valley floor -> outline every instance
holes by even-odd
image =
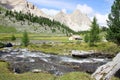
[[[32,51],[41,51],[47,53],[55,54],[60,55],[69,55],[71,54],[71,50],[83,50],[87,51],[92,50],[99,52],[110,54],[116,55],[119,51],[120,53],[120,49],[116,44],[109,42],[103,42],[97,43],[97,45],[93,47],[89,47],[89,45],[88,44],[81,41],[68,41],[69,37],[57,35],[56,36],[54,35],[38,34],[31,34],[30,32],[29,37],[31,42],[29,46],[27,48]],[[16,74],[9,70],[9,64],[7,62],[1,61],[0,62],[0,80],[93,80],[89,74],[84,73],[80,72],[76,72],[68,73],[62,76],[56,76],[46,73],[35,73],[29,72],[21,74]],[[14,34],[17,39],[15,40],[17,41],[11,41],[11,39],[12,33],[1,33],[0,36],[0,41],[3,42],[20,43],[21,41],[22,33],[18,33]],[[25,48],[25,47],[18,45],[20,46],[13,46],[16,48]],[[111,80],[120,80],[120,79],[114,78]]]
[[[37,32],[37,34],[33,33],[29,33],[30,44],[27,48],[32,51],[41,51],[47,53],[57,54],[62,55],[70,55],[72,50],[82,50],[87,51],[92,50],[103,53],[112,54],[118,54],[116,53],[120,52],[120,50],[119,46],[118,46],[115,44],[111,42],[100,42],[95,44],[97,45],[93,47],[89,47],[88,43],[83,42],[83,40],[75,40],[71,41],[70,42],[69,37],[61,35],[49,34],[42,33],[38,34]],[[13,35],[15,35],[16,39],[15,41],[11,41],[11,37],[13,34],[11,33],[0,33],[0,41],[4,42],[5,43],[9,42],[13,43],[20,44],[21,42],[22,33],[17,33]],[[23,48],[25,47],[18,45],[20,46],[14,46],[19,48],[23,47]],[[84,35],[79,35],[82,36]]]

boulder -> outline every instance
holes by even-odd
[[[91,50],[93,51],[84,51],[72,50],[71,54],[73,57],[86,58],[90,58],[88,57],[92,58],[90,57],[99,58],[113,58],[115,56],[111,54],[100,53],[102,52],[98,52]]]
[[[113,60],[104,65],[100,66],[92,75],[92,77],[93,77],[97,80],[110,80],[112,76],[113,76],[118,73],[119,70],[120,72],[120,54],[119,52],[116,56],[116,57],[113,58]],[[119,75],[120,77],[120,74]]]
[[[8,43],[4,46],[7,47],[13,47],[12,43]]]
[[[91,54],[92,56],[93,52],[80,51],[76,50],[72,50],[72,52],[71,53],[73,57],[75,57],[86,58],[90,57]]]

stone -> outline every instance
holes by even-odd
[[[93,51],[94,50],[88,51],[81,51],[77,50],[73,50],[72,49],[71,54],[73,57],[86,58],[92,57],[93,58],[113,58],[115,56],[112,54],[107,54],[99,52]]]
[[[72,50],[71,52],[72,56],[77,57],[84,58],[91,57],[89,56],[94,53],[91,52],[81,51],[76,50]]]
[[[7,47],[13,47],[12,43],[8,43],[4,46]]]
[[[98,68],[92,75],[92,77],[93,77],[97,80],[110,80],[112,76],[113,76],[117,73],[116,72],[120,71],[120,53],[119,53],[115,56],[117,57],[114,57],[112,61],[111,61],[106,64],[99,67]]]
[[[33,69],[32,72],[35,73],[39,73],[43,71],[39,69],[38,69]]]

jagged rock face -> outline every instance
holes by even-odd
[[[6,4],[8,2],[5,0],[0,0],[1,5],[2,4]]]
[[[63,12],[58,13],[54,18],[56,20],[67,25],[68,26],[70,26],[68,27],[75,31],[85,31],[90,29],[91,22],[89,18],[88,19],[87,15],[83,14],[78,10],[76,10],[71,14],[66,14]]]
[[[3,3],[5,7],[12,10],[13,11],[18,11],[16,12],[22,11],[24,13],[31,13],[35,15],[44,17],[48,17],[48,16],[35,6],[31,3],[26,1],[27,0],[0,0],[0,2],[2,5]]]
[[[69,17],[67,16],[68,15],[61,11],[56,15],[55,14],[54,19],[61,22],[62,24],[66,24],[68,21]]]
[[[79,26],[76,30],[80,31],[89,30],[90,28],[91,22],[89,18],[88,19],[87,15],[81,13],[80,10],[75,10],[71,15],[70,13],[70,17],[73,22],[74,23],[78,25]]]

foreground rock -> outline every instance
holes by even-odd
[[[110,80],[112,76],[114,76],[115,74],[117,74],[118,77],[120,77],[120,74],[118,75],[117,73],[118,73],[118,71],[120,71],[120,53],[117,54],[117,56],[111,62],[109,62],[106,64],[102,66],[101,66],[95,71],[95,73],[93,73],[92,77],[94,77],[96,80]],[[117,73],[116,73],[117,72]]]
[[[102,52],[89,51],[84,51],[72,50],[71,54],[73,57],[86,58],[91,58],[89,57],[96,58],[113,58],[115,56],[111,54],[100,53]]]

